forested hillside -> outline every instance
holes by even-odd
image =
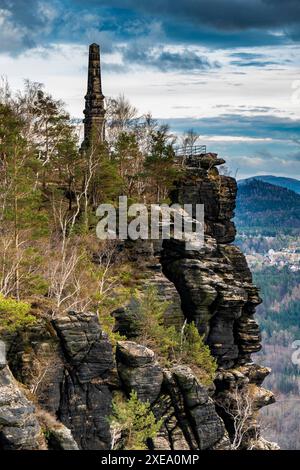
[[[296,449],[300,447],[300,435],[298,406],[300,386],[299,373],[299,366],[291,360],[296,350],[293,346],[294,342],[300,339],[300,312],[299,308],[300,294],[299,248],[300,220],[300,195],[284,186],[297,190],[300,182],[292,179],[263,176],[243,180],[238,183],[238,193],[236,213],[236,223],[238,232],[237,243],[248,256],[248,261],[252,266],[254,280],[260,291],[263,302],[258,308],[258,319],[262,332],[262,350],[258,355],[258,360],[273,370],[265,384],[276,394],[276,404],[262,412],[262,426],[266,438],[277,441],[282,449]]]
[[[247,184],[254,179],[278,186],[288,189],[289,189],[299,194],[300,194],[300,182],[298,179],[292,178],[283,177],[271,175],[258,175],[253,177],[237,181],[239,185]]]
[[[300,296],[300,271],[293,272],[287,267],[280,269],[276,267],[267,267],[253,274],[256,284],[260,286],[263,302],[258,310],[258,319],[262,329],[263,345],[259,358],[265,365],[272,368],[272,372],[266,381],[266,385],[275,392],[277,400],[274,406],[270,409],[263,411],[263,422],[264,434],[270,439],[276,439],[282,449],[294,449],[300,447],[299,406],[300,380],[299,375],[299,363],[294,363],[292,359],[298,357],[297,351],[300,347],[293,343],[300,339],[300,312],[299,308]]]
[[[300,228],[300,195],[290,190],[254,179],[252,179],[239,185],[236,210],[236,216],[235,220],[239,233],[245,232],[255,234],[270,235],[274,236],[280,233],[293,235],[298,233]]]
[[[5,407],[1,407],[0,449],[93,449],[156,450],[277,449],[277,444],[261,439],[256,410],[274,402],[274,395],[260,385],[270,371],[251,360],[251,354],[260,350],[259,328],[253,316],[260,301],[243,253],[232,244],[235,238],[233,219],[237,188],[235,179],[219,173],[218,167],[225,161],[214,153],[202,153],[179,162],[175,157],[174,138],[167,126],[158,125],[149,115],[140,116],[124,97],[107,101],[106,138],[93,124],[82,147],[78,141],[77,131],[61,103],[46,93],[41,85],[27,82],[24,91],[12,96],[7,87],[0,91],[0,335],[3,354],[0,370],[0,387]],[[169,235],[159,244],[156,239],[98,239],[96,229],[99,203],[110,203],[109,209],[118,215],[118,197],[125,194],[130,202],[143,202],[148,210],[150,203],[205,203],[205,247],[186,244],[184,239]],[[194,136],[191,132],[182,138],[187,145]]]
[[[7,86],[0,91],[0,225],[1,232],[0,269],[0,295],[21,299],[37,306],[42,302],[53,313],[71,308],[82,308],[87,305],[105,312],[105,303],[110,292],[114,292],[114,298],[131,286],[126,280],[131,272],[131,265],[120,259],[120,266],[113,268],[111,248],[97,239],[95,230],[96,218],[95,213],[99,203],[116,202],[119,195],[124,194],[132,201],[154,202],[165,201],[175,176],[173,138],[166,126],[159,126],[149,115],[139,117],[135,108],[122,97],[114,100],[108,100],[106,142],[94,141],[88,150],[82,151],[79,144],[77,130],[61,102],[53,99],[40,84],[26,82],[24,91],[12,96]],[[94,263],[92,253],[98,248],[98,263]],[[4,326],[8,320],[1,315],[0,328]],[[29,321],[35,318],[23,316]]]

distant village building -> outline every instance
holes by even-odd
[[[92,136],[101,141],[105,140],[105,111],[104,100],[105,98],[102,92],[100,59],[100,46],[94,43],[89,46],[88,80],[87,93],[85,97],[85,108],[84,112],[85,116],[84,121],[84,137],[83,148],[87,148],[91,142]]]

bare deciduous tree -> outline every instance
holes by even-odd
[[[12,97],[11,90],[6,76],[1,76],[0,79],[0,103],[5,105],[9,105],[11,103]]]
[[[199,134],[194,131],[194,129],[189,129],[182,135],[181,140],[183,149],[183,153],[182,164],[183,166],[185,163],[186,159],[191,152],[196,143],[199,138]]]
[[[217,398],[216,402],[218,407],[222,409],[230,420],[233,428],[232,443],[232,450],[236,450],[240,448],[250,429],[253,430],[253,413],[255,412],[254,405],[254,400],[248,387],[243,388],[241,389],[236,386],[232,392],[224,397],[224,396]]]
[[[18,243],[17,249],[15,249],[15,241],[13,236],[9,236],[1,235],[1,246],[0,269],[0,292],[5,296],[15,293],[20,286],[21,279],[20,270],[20,266],[23,257],[23,253],[20,249],[24,242]],[[20,276],[16,276],[16,272],[18,272]]]
[[[99,276],[97,284],[98,288],[99,299],[99,303],[103,302],[103,301],[116,285],[119,279],[118,276],[113,276],[112,271],[114,263],[114,258],[116,254],[117,244],[113,241],[108,240],[102,249],[97,256],[97,263],[99,266]]]
[[[106,101],[106,110],[107,130],[107,134],[106,139],[112,144],[115,142],[118,136],[121,132],[128,131],[132,126],[134,121],[137,117],[137,109],[122,95],[120,95],[116,98],[108,98]]]

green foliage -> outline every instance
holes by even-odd
[[[36,322],[36,318],[32,315],[29,314],[30,310],[30,306],[28,303],[15,300],[11,298],[6,298],[0,293],[0,330],[3,330],[11,332],[16,331],[17,329],[25,327],[33,324]]]
[[[300,330],[299,325],[299,299],[300,295],[299,291],[300,279],[300,271],[292,272],[287,265],[280,269],[273,266],[267,266],[261,270],[254,272],[254,280],[261,290],[261,295],[263,302],[259,309],[259,322],[262,329],[270,338],[276,332],[280,330],[293,331],[293,335],[299,335]]]
[[[28,297],[32,295],[40,295],[44,296],[48,292],[49,283],[41,273],[39,273],[39,268],[43,265],[45,258],[44,253],[33,247],[29,247],[24,250],[22,259],[20,263],[20,270],[22,273],[22,278],[21,289],[24,294]]]
[[[3,163],[1,169],[1,181],[0,185],[1,193],[0,199],[3,212],[3,217],[5,221],[14,225],[14,229],[16,234],[22,229],[29,227],[33,230],[32,236],[40,236],[32,229],[39,229],[44,226],[47,219],[46,214],[39,211],[41,196],[41,191],[35,186],[36,174],[40,166],[40,164],[34,155],[34,150],[33,146],[29,144],[23,136],[23,133],[25,124],[19,116],[10,108],[0,104],[0,156]]]
[[[100,203],[107,202],[113,202],[120,192],[122,187],[122,180],[118,173],[118,167],[116,162],[112,159],[111,160],[107,147],[103,144],[99,144],[98,154],[99,164],[95,173],[92,184],[93,197],[95,202],[94,207]]]
[[[140,337],[140,341],[154,349],[163,364],[167,366],[173,363],[178,363],[182,362],[187,364],[194,368],[198,377],[202,382],[207,384],[213,381],[217,367],[216,361],[211,355],[209,347],[205,345],[203,337],[199,334],[198,330],[194,323],[185,324],[181,332],[177,331],[174,326],[165,326],[164,322],[165,310],[169,307],[169,303],[159,299],[156,288],[151,285],[139,299],[136,295],[134,299],[132,319],[135,324]]]
[[[119,304],[114,302],[107,302],[109,301],[102,303],[104,304],[100,306],[99,310],[99,319],[101,327],[103,330],[107,335],[113,347],[115,348],[118,341],[120,341],[125,339],[127,339],[118,332],[114,331],[115,324],[115,320],[113,316],[111,314],[111,310],[112,312],[113,308],[109,310],[107,308],[107,303],[111,306],[115,304],[115,306]]]
[[[110,313],[133,297],[133,320],[143,342],[153,348],[165,365],[183,361],[210,371],[209,352],[193,326],[186,326],[184,339],[174,327],[166,326],[164,316],[169,303],[160,301],[155,288],[149,288],[141,296],[132,293],[141,283],[143,272],[136,264],[135,271],[122,260],[119,253],[113,256],[109,247],[89,244],[89,240],[97,222],[95,211],[99,203],[116,201],[119,194],[126,194],[130,201],[160,202],[166,200],[178,172],[174,164],[174,139],[167,126],[159,126],[148,116],[145,121],[133,122],[135,111],[123,98],[115,108],[112,125],[113,143],[99,141],[95,136],[83,149],[79,149],[75,129],[61,102],[54,99],[44,91],[41,84],[27,82],[24,93],[10,102],[14,105],[0,105],[0,157],[2,164],[0,171],[0,228],[3,235],[3,248],[0,254],[0,282],[3,293],[18,298],[34,296],[44,299],[45,293],[50,292],[50,301],[55,297],[57,275],[67,276],[61,296],[66,295],[68,300],[64,305],[87,306],[98,313],[100,323],[114,345],[122,337],[114,331],[115,321]],[[29,304],[2,297],[1,328],[13,329],[36,320],[29,313]],[[70,242],[78,247],[78,261],[66,271]],[[100,261],[96,264],[93,254],[102,253]]]
[[[113,431],[121,432],[124,439],[122,447],[126,450],[147,450],[146,440],[155,438],[162,424],[162,421],[157,421],[152,411],[151,410],[149,402],[142,402],[138,399],[136,391],[132,391],[129,400],[125,401],[123,397],[119,395],[116,396],[113,402],[113,413],[110,419],[111,426]]]
[[[99,314],[99,318],[101,326],[108,336],[113,346],[115,347],[118,341],[127,339],[115,330],[115,318],[111,314],[114,310],[127,303],[132,294],[132,289],[124,287],[122,284],[122,278],[121,275],[117,278],[121,283],[118,287],[115,287],[114,292],[104,297],[98,294],[99,307],[98,308]]]
[[[197,328],[193,321],[192,323],[186,324],[183,331],[181,349],[181,359],[186,362],[196,366],[199,370],[200,377],[203,383],[211,383],[214,379],[217,368],[217,364],[215,360],[211,355],[209,347],[204,343],[203,336],[200,335]]]
[[[173,185],[175,180],[178,175],[178,171],[174,165],[174,157],[175,155],[173,147],[173,143],[169,134],[168,126],[161,126],[159,129],[151,133],[150,152],[145,161],[144,170],[144,177],[148,180],[150,184],[153,195],[155,202],[160,202],[166,199]]]
[[[91,258],[88,248],[89,241],[86,237],[82,249],[80,262],[77,269],[80,273],[81,285],[81,296],[90,300],[89,308],[97,313],[101,327],[108,336],[114,347],[119,340],[124,340],[124,337],[114,330],[115,320],[111,312],[123,305],[128,301],[132,293],[131,289],[123,285],[128,278],[128,266],[124,264],[120,263],[116,265],[108,260],[112,255],[113,248],[100,247],[98,245],[94,248],[104,255],[104,260],[99,259],[99,263],[95,263]]]
[[[140,176],[143,166],[143,156],[139,148],[137,138],[134,133],[130,133],[122,132],[118,137],[113,155],[113,160],[117,165],[118,171],[122,180],[122,186],[123,194],[126,194],[130,198],[140,195],[138,189]]]
[[[236,221],[238,232],[242,233],[253,234],[257,233],[269,236],[277,236],[280,234],[294,235],[298,236],[300,227],[300,195],[288,189],[261,181],[252,178],[251,180],[239,185],[236,209]]]
[[[150,286],[140,298],[136,297],[136,322],[137,328],[141,337],[141,340],[157,351],[159,351],[160,356],[165,359],[167,363],[175,358],[175,351],[179,343],[178,333],[174,326],[168,327],[164,326],[164,314],[169,305],[167,301],[162,301],[158,298],[157,291],[154,287]]]
[[[11,152],[15,145],[25,145],[25,140],[21,135],[21,131],[24,123],[22,121],[9,106],[0,103],[0,149],[1,153],[7,153]]]

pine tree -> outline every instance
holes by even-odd
[[[1,195],[1,213],[2,234],[8,233],[12,235],[14,251],[14,255],[17,261],[14,270],[15,284],[14,293],[19,298],[20,256],[21,251],[20,248],[24,240],[21,239],[21,235],[26,229],[30,231],[30,237],[38,236],[44,230],[47,219],[44,213],[39,211],[41,196],[39,189],[36,183],[36,176],[40,162],[35,157],[34,148],[26,140],[22,134],[24,123],[9,106],[0,105],[0,129]]]
[[[145,161],[145,166],[144,175],[147,180],[148,186],[148,191],[152,193],[152,199],[156,202],[160,202],[166,199],[171,188],[172,188],[178,172],[174,165],[174,159],[175,155],[172,138],[169,133],[168,126],[162,126],[157,130],[152,132],[151,137],[150,152]]]
[[[117,163],[120,176],[122,178],[123,192],[125,194],[130,198],[136,197],[138,199],[141,195],[143,186],[141,183],[140,175],[143,169],[144,158],[142,153],[139,148],[136,135],[132,132],[130,133],[122,132],[118,137],[113,154],[113,160]]]
[[[162,424],[162,421],[156,421],[154,414],[151,410],[149,402],[143,402],[139,400],[136,391],[132,391],[129,400],[125,401],[120,395],[116,397],[113,403],[113,414],[110,420],[112,429],[116,433],[121,432],[124,438],[123,446],[124,450],[147,450],[147,445],[146,444],[147,440],[155,438]]]

